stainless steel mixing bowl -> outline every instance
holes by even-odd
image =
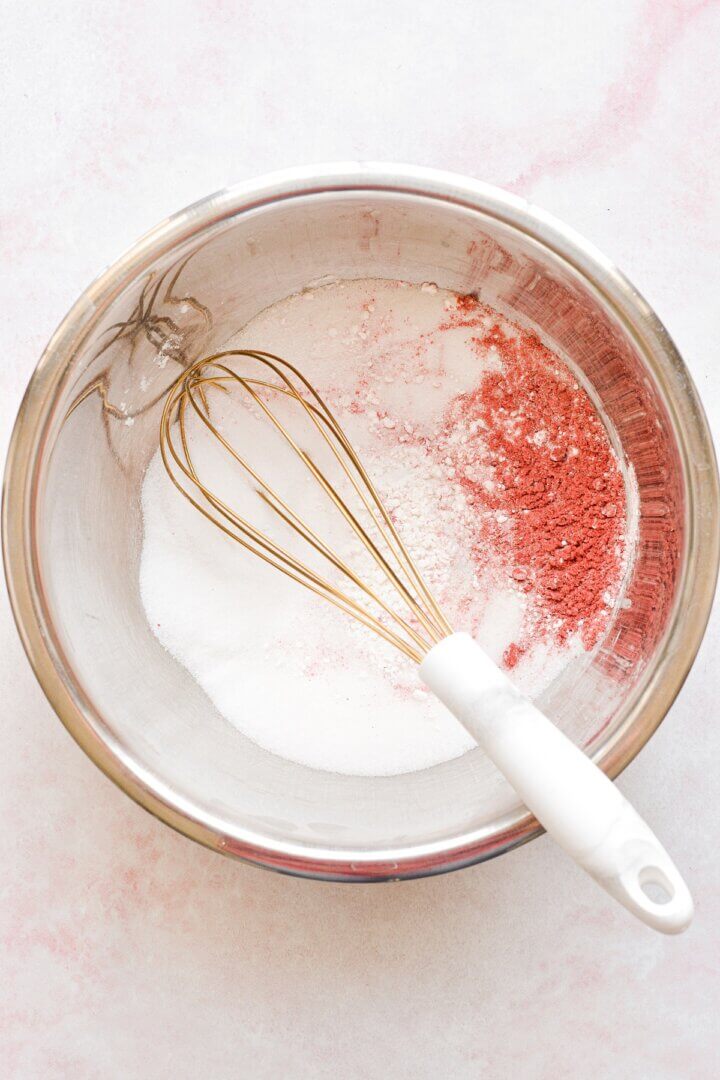
[[[583,669],[550,688],[542,705],[613,777],[633,758],[665,715],[693,661],[709,614],[718,563],[718,479],[706,421],[687,370],[654,312],[607,260],[570,230],[520,199],[470,179],[412,167],[350,165],[295,170],[219,192],[160,224],[85,291],[52,338],[31,380],[17,420],[7,466],[4,506],[4,553],[10,593],[21,636],[40,683],[62,721],[91,758],[134,799],[167,823],[212,848],[279,870],[315,877],[357,881],[425,875],[483,860],[537,835],[538,827],[479,751],[420,773],[384,778],[348,777],[314,771],[266,753],[225,722],[192,679],[161,647],[148,627],[138,593],[141,479],[158,440],[158,401],[178,371],[206,350],[216,349],[257,311],[292,292],[333,278],[374,276],[432,282],[480,297],[526,325],[568,356],[594,395],[639,493],[639,536],[632,575],[602,645]]]

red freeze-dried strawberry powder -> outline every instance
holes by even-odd
[[[477,326],[478,334],[471,339],[480,356],[494,348],[502,362],[498,370],[485,373],[477,389],[456,398],[449,407],[437,447],[440,458],[455,469],[455,478],[479,510],[473,556],[482,565],[489,549],[502,558],[516,587],[533,595],[541,622],[505,650],[504,663],[511,669],[540,635],[563,645],[572,634],[579,634],[585,648],[592,648],[604,628],[622,573],[626,503],[623,479],[606,432],[587,393],[536,335],[517,328],[509,332],[497,322],[497,316],[472,296],[458,297],[457,308],[439,330]],[[460,443],[451,436],[459,425],[469,434]]]

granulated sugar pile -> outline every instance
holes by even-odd
[[[365,280],[332,284],[287,298],[256,317],[231,344],[273,351],[294,363],[311,379],[343,425],[391,513],[404,540],[455,628],[469,631],[529,696],[537,696],[577,657],[597,645],[617,601],[626,563],[626,497],[620,468],[592,402],[566,366],[537,339],[474,300],[427,285]],[[369,631],[250,556],[208,524],[173,488],[157,455],[149,467],[143,490],[144,530],[140,585],[149,622],[159,640],[191,673],[224,716],[250,738],[276,754],[321,769],[347,773],[385,775],[424,768],[462,753],[474,744],[457,722],[421,688],[415,667]],[[233,426],[252,424],[245,409],[221,417],[227,437],[244,435],[256,449],[259,467],[283,450],[259,430],[233,431]],[[226,460],[208,461],[220,487],[236,490],[237,480]],[[291,491],[311,515],[320,512],[313,493],[291,478]]]

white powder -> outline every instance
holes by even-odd
[[[216,530],[175,491],[157,454],[150,464],[143,488],[144,537],[140,573],[141,594],[150,626],[161,643],[189,671],[227,720],[267,750],[313,767],[343,773],[385,775],[421,769],[462,754],[474,744],[465,731],[419,683],[415,666],[359,624],[265,565]],[[472,328],[440,329],[457,300],[454,295],[430,285],[407,287],[392,282],[368,281],[339,282],[292,296],[261,313],[236,336],[232,345],[270,350],[298,365],[334,409],[396,520],[402,537],[456,628],[469,630],[497,662],[533,615],[532,596],[520,590],[488,550],[483,564],[472,551],[474,509],[450,466],[427,452],[451,399],[477,386],[484,372],[500,364],[492,349],[482,358],[471,347]],[[282,477],[294,505],[327,532],[333,528],[317,488],[264,424],[242,409],[225,412],[219,395],[214,414],[230,441],[245,443],[261,470]],[[278,535],[278,523],[242,483],[224,455],[205,443],[194,452],[214,487],[258,525]],[[512,676],[523,691],[536,696],[582,649],[575,637],[562,647],[539,643],[521,659]],[[332,539],[351,560],[358,557],[351,539],[333,532]]]

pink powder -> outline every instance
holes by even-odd
[[[495,348],[502,359],[502,370],[485,374],[475,390],[458,396],[451,404],[434,453],[453,464],[457,483],[472,495],[475,507],[495,514],[478,514],[475,558],[486,561],[488,549],[500,556],[520,589],[536,597],[542,616],[524,637],[506,648],[503,661],[511,669],[541,635],[561,644],[578,631],[586,649],[594,647],[608,620],[608,600],[619,586],[623,568],[626,499],[622,476],[605,430],[588,395],[549,349],[534,335],[515,327],[512,335],[495,320],[487,330],[482,321],[493,314],[470,297],[458,297],[458,311],[465,327],[471,310],[481,333],[471,340],[479,354]],[[472,432],[468,440],[454,444],[449,436],[459,423]],[[486,466],[490,480],[474,479],[482,470]],[[451,329],[460,320],[451,318],[445,326]]]
[[[350,412],[371,415],[371,432],[380,434],[386,444],[418,443],[441,468],[440,486],[447,495],[460,488],[472,508],[472,558],[482,574],[492,562],[511,585],[531,597],[533,604],[519,636],[503,650],[503,664],[510,670],[541,641],[561,647],[577,633],[585,649],[592,649],[606,629],[625,568],[626,493],[622,474],[606,431],[589,396],[564,363],[532,333],[501,317],[472,294],[456,295],[438,326],[405,342],[405,348],[382,350],[381,363],[358,375]],[[382,383],[431,379],[434,387],[448,375],[442,366],[428,365],[428,357],[442,354],[442,337],[465,330],[481,371],[475,386],[449,400],[440,423],[433,431],[408,423],[386,409],[368,409],[366,402],[382,394]],[[379,349],[388,327],[382,325],[366,343],[370,351]],[[487,370],[488,355],[498,359],[494,370]]]

